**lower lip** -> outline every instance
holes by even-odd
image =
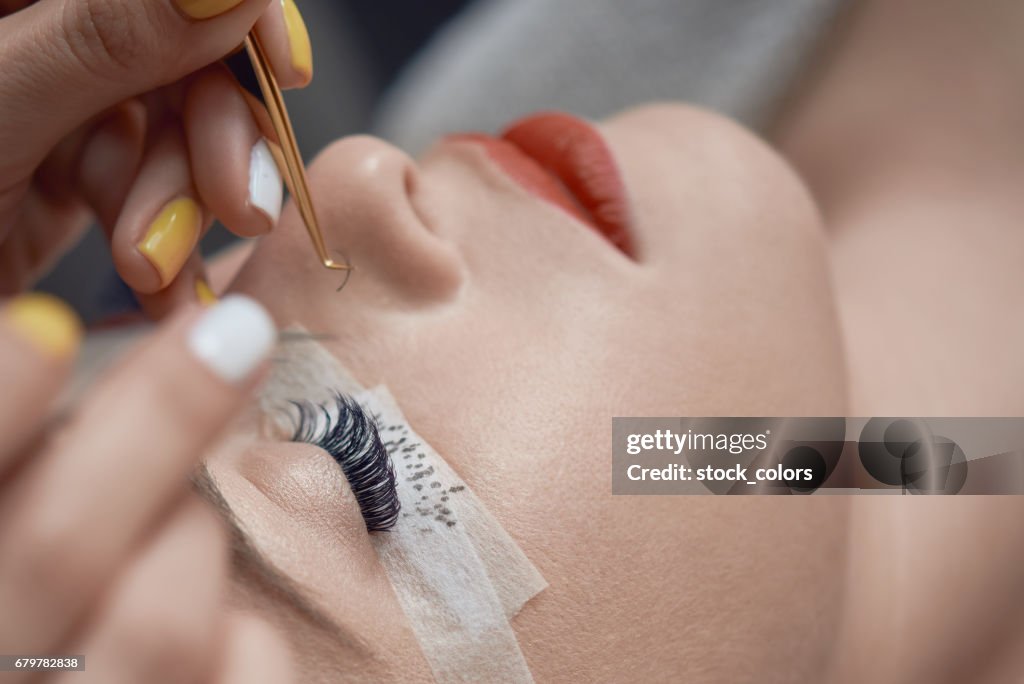
[[[633,248],[629,230],[629,204],[618,168],[603,138],[589,123],[568,114],[537,114],[512,124],[499,138],[479,133],[459,134],[449,138],[479,144],[505,174],[530,193],[558,207],[593,229],[628,256],[633,256]]]

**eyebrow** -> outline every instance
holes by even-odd
[[[237,517],[204,462],[196,469],[190,480],[195,491],[215,508],[228,526],[233,570],[236,576],[251,580],[269,595],[282,601],[312,626],[322,631],[345,647],[365,656],[370,652],[361,639],[350,629],[340,624],[317,607],[308,597],[306,592],[290,577],[278,568],[260,552],[239,522]]]

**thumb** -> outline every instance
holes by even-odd
[[[57,141],[90,117],[127,98],[173,82],[217,60],[239,46],[270,0],[42,0],[0,21],[0,148],[6,152],[0,159],[0,187],[6,187],[37,166]]]

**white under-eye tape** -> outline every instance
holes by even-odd
[[[264,402],[271,409],[287,399],[327,401],[332,390],[350,393],[377,421],[379,430],[395,466],[402,512],[394,529],[374,535],[373,543],[437,682],[532,682],[532,677],[509,622],[528,600],[547,587],[545,580],[497,520],[436,451],[415,433],[384,386],[365,391],[329,352],[313,340],[284,344],[264,393]]]

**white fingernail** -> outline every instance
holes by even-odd
[[[273,321],[263,307],[251,298],[238,295],[230,295],[204,313],[188,335],[188,345],[192,353],[214,373],[229,382],[236,382],[245,378],[268,356],[276,341],[277,333]]]
[[[266,214],[275,226],[281,215],[283,196],[282,179],[270,149],[265,139],[261,138],[252,148],[250,164],[249,195],[249,200],[252,206]]]

